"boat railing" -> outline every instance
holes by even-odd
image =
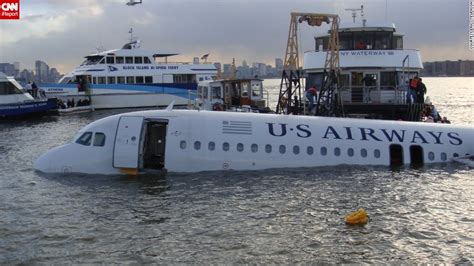
[[[420,51],[417,49],[397,48],[399,49],[340,49],[339,51],[343,52],[362,51],[401,51]],[[330,50],[326,49],[311,49],[313,50],[308,50],[304,52],[304,54],[308,53],[317,52],[326,52]]]
[[[344,86],[340,87],[341,98],[344,104],[406,104],[406,90],[401,86],[356,86]]]

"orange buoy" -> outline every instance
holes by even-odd
[[[367,223],[369,219],[367,212],[362,208],[361,208],[356,211],[346,216],[345,219],[346,224],[351,225],[363,225]]]

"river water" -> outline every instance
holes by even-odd
[[[78,129],[92,121],[125,110],[120,110],[11,122],[1,122],[0,128],[0,264],[35,263],[53,264],[76,263],[156,263],[164,264],[189,263],[209,264],[254,263],[292,264],[299,263],[474,263],[474,172],[466,166],[453,163],[426,166],[420,169],[352,166],[240,172],[215,172],[192,174],[173,174],[135,178],[118,176],[50,176],[37,174],[32,167],[35,159],[49,149],[69,141]],[[429,96],[442,114],[457,124],[474,124],[474,78],[425,78]],[[344,225],[344,216],[360,207],[366,208],[371,221],[364,227],[352,227]],[[266,80],[265,84],[273,101],[278,94],[279,80]]]

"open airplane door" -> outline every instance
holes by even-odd
[[[119,123],[117,129],[114,147],[113,160],[113,167],[118,168],[138,169],[139,165],[139,157],[140,139],[144,117],[129,117],[125,116],[120,118]]]

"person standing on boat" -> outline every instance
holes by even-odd
[[[32,96],[35,98],[37,98],[38,94],[38,87],[34,81],[31,85],[32,89]]]
[[[416,103],[418,102],[417,97],[416,89],[417,89],[419,79],[418,76],[413,77],[415,78],[409,80],[409,93],[410,103]]]
[[[32,86],[30,81],[25,85],[24,90],[31,95],[32,95]]]
[[[424,103],[424,95],[426,94],[427,90],[425,85],[422,81],[422,78],[419,78],[418,81],[416,89],[417,103]]]
[[[312,113],[311,112],[314,107],[315,97],[317,100],[317,90],[315,86],[311,86],[306,92],[305,95],[309,102],[308,112]]]

